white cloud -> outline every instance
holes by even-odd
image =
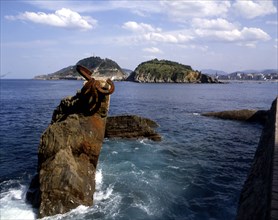
[[[231,30],[227,30],[219,31],[204,29],[199,29],[195,30],[196,34],[201,37],[224,41],[229,42],[244,43],[244,45],[249,46],[250,46],[252,42],[252,48],[259,41],[266,41],[271,39],[271,38],[267,33],[262,30],[258,28],[249,28],[245,27],[241,30],[235,29]]]
[[[163,53],[159,48],[155,47],[152,47],[148,48],[144,48],[143,51],[151,53],[158,54]]]
[[[276,20],[269,20],[271,21],[266,21],[266,24],[273,25],[274,25],[278,26],[278,21]]]
[[[166,43],[182,43],[193,39],[193,37],[189,35],[182,33],[181,31],[177,32],[163,32],[161,28],[157,28],[145,23],[139,23],[132,21],[131,21],[124,23],[122,26],[122,28],[129,30],[136,33],[136,36],[132,38],[133,42],[144,41],[149,41],[155,43],[155,42]]]
[[[178,33],[172,32],[174,33],[169,32],[166,32],[162,33],[148,33],[144,35],[144,39],[148,41],[154,42],[167,43],[183,43],[192,40],[193,38],[192,36],[180,33]]]
[[[192,22],[192,26],[195,28],[209,29],[220,30],[232,30],[236,28],[236,25],[233,24],[224,19],[220,18],[214,19],[208,19],[194,18]]]
[[[47,14],[43,12],[25,12],[16,16],[5,16],[6,19],[13,20],[25,20],[30,21],[36,23],[65,28],[75,28],[83,30],[89,30],[95,27],[97,23],[97,21],[88,16],[82,16],[76,12],[66,8],[61,8],[63,9],[58,10],[53,14],[54,13]]]
[[[153,32],[158,31],[158,32],[162,30],[159,28],[155,28],[153,27],[149,24],[142,23],[138,23],[133,21],[128,21],[123,24],[122,28],[135,32],[140,33]]]
[[[236,0],[236,1],[233,5],[233,6],[237,13],[246,18],[251,19],[259,16],[263,16],[271,14],[277,13],[277,9],[276,8],[271,0],[258,0],[252,1],[248,0],[242,1],[244,0]]]
[[[271,38],[268,34],[259,28],[248,28],[244,27],[241,32],[242,38],[243,40],[252,41],[260,40],[265,41],[270,40]]]
[[[229,1],[214,1],[210,0],[212,1],[161,1],[161,3],[169,17],[173,20],[181,22],[187,22],[188,18],[201,17],[225,17],[228,12],[231,5]]]

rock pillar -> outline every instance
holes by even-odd
[[[87,78],[88,82],[84,86],[74,97],[69,97],[63,100],[54,112],[52,117],[52,121],[41,137],[38,155],[38,176],[34,178],[30,186],[29,192],[27,194],[27,199],[39,208],[38,217],[41,218],[47,216],[68,212],[80,205],[91,206],[93,203],[93,194],[95,190],[95,175],[98,159],[100,153],[105,132],[106,119],[109,107],[110,95],[114,89],[114,84],[110,81],[101,81]]]

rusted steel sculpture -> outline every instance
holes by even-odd
[[[80,65],[77,65],[76,69],[80,74],[82,76],[88,81],[86,83],[81,90],[81,94],[86,98],[89,100],[89,110],[92,111],[93,111],[97,104],[99,100],[98,99],[98,92],[103,94],[104,95],[109,95],[113,93],[114,91],[114,85],[111,79],[107,79],[106,82],[110,87],[109,89],[105,88],[102,87],[100,81],[96,80],[95,79],[91,77],[92,73],[91,71],[84,67]]]

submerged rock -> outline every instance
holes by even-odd
[[[269,113],[269,111],[265,110],[254,110],[245,109],[241,110],[234,110],[228,111],[212,112],[204,113],[201,115],[206,116],[210,116],[219,118],[224,119],[235,120],[251,122],[256,122],[264,124],[266,121],[268,117]]]
[[[107,118],[107,122],[106,126],[105,137],[110,138],[125,138],[134,139],[143,138],[147,138],[154,141],[161,141],[161,136],[153,129],[159,126],[158,125],[157,123],[147,118],[143,118],[135,115],[122,115],[120,116],[111,116]]]

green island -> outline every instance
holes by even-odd
[[[185,65],[175,62],[167,60],[162,60],[155,59],[142,63],[128,76],[127,81],[141,82],[146,83],[215,83],[219,81],[209,76],[205,75],[198,71],[193,70],[190,65]]]

